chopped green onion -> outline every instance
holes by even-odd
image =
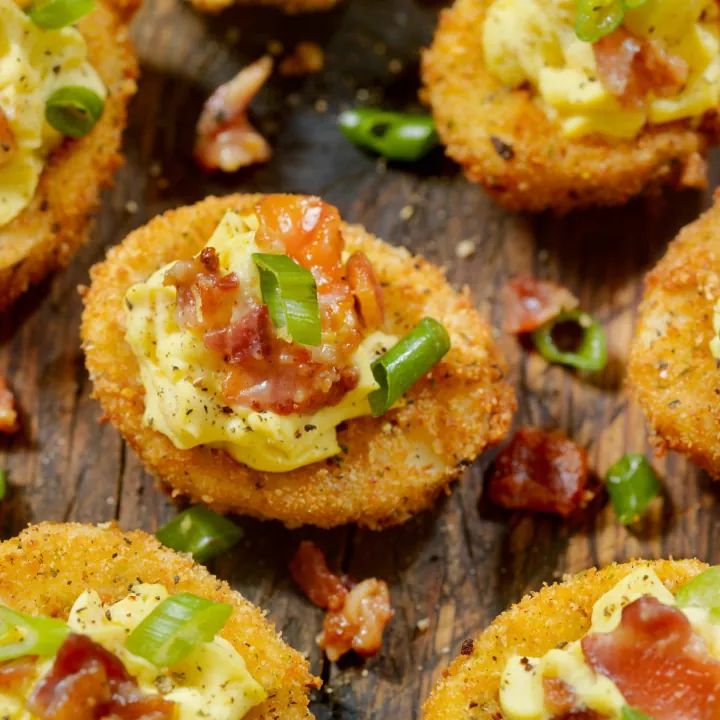
[[[626,705],[622,707],[621,716],[621,720],[653,720],[651,717],[640,711],[630,706]]]
[[[243,530],[232,522],[204,506],[199,505],[188,509],[180,513],[157,531],[156,536],[163,544],[177,551],[191,553],[194,559],[199,562],[205,562],[234,546],[243,536]]]
[[[7,493],[7,473],[5,469],[0,469],[0,501],[4,500]]]
[[[451,346],[450,338],[445,327],[432,318],[423,318],[413,329],[379,358],[372,363],[371,369],[379,388],[368,395],[372,415],[377,418],[389,410],[396,401],[400,397],[446,355]]]
[[[698,607],[707,609],[715,620],[720,620],[720,566],[714,566],[693,578],[679,589],[675,596],[677,605],[681,607]]]
[[[561,364],[583,370],[598,371],[605,367],[607,360],[607,345],[604,330],[590,315],[580,310],[562,312],[534,332],[532,336],[535,345],[538,351],[548,362]],[[576,351],[564,351],[558,348],[553,336],[553,332],[557,326],[565,323],[574,323],[582,330],[582,338]]]
[[[225,603],[218,603],[187,593],[180,593],[169,597],[157,606],[128,636],[125,645],[126,649],[132,653],[147,660],[158,668],[169,668],[181,661],[200,643],[212,641],[216,634],[226,623],[232,612],[232,606]]]
[[[627,525],[634,522],[643,515],[649,504],[659,493],[660,487],[656,474],[644,455],[636,453],[631,453],[625,455],[617,462],[609,468],[606,478],[607,489],[614,509],[620,523]]]
[[[427,154],[439,142],[434,122],[429,116],[423,115],[385,111],[379,108],[361,108],[345,111],[339,117],[338,122],[341,130],[348,140],[361,147],[375,152],[391,160],[415,161]]]
[[[321,321],[316,284],[311,272],[286,255],[255,253],[251,256],[259,271],[261,292],[263,301],[267,306],[273,323],[277,328],[286,328],[292,340],[304,345],[317,346],[321,344]]]
[[[42,29],[51,30],[59,29],[73,24],[95,9],[95,0],[48,0],[33,5],[29,10],[28,14],[33,23]]]
[[[645,4],[648,0],[577,0],[577,8],[575,30],[579,39],[588,42],[593,43],[610,34],[618,28],[623,21],[626,10],[632,10]]]
[[[31,616],[22,614],[0,605],[0,618],[2,637],[0,637],[0,662],[30,655],[45,657],[54,655],[63,643],[70,631],[65,623],[57,619],[41,616]],[[9,633],[18,634],[22,637],[11,642],[3,642]]]
[[[102,98],[90,89],[80,86],[65,86],[52,93],[46,103],[45,115],[48,123],[56,130],[66,136],[73,138],[81,138],[89,133],[103,114],[104,102]]]

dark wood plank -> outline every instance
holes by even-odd
[[[174,511],[111,427],[100,424],[78,345],[80,302],[75,287],[87,281],[88,268],[134,227],[167,208],[232,191],[299,191],[321,194],[389,242],[405,245],[446,266],[452,283],[469,285],[478,304],[499,327],[498,290],[510,275],[529,271],[568,284],[607,326],[613,360],[603,374],[583,379],[525,354],[512,339],[501,338],[520,395],[517,423],[560,427],[589,447],[593,466],[600,475],[625,450],[648,450],[644,420],[623,390],[624,368],[643,274],[662,253],[668,241],[709,199],[690,194],[638,202],[621,210],[584,212],[564,218],[511,216],[496,207],[437,153],[416,168],[389,167],[347,145],[334,127],[336,112],[362,99],[402,108],[416,103],[418,52],[430,38],[439,4],[417,0],[351,0],[325,15],[287,18],[273,11],[233,10],[217,18],[203,18],[175,0],[149,0],[134,28],[143,64],[143,77],[126,138],[127,163],[105,200],[91,244],[81,251],[71,268],[33,290],[0,320],[0,366],[17,392],[23,414],[23,435],[1,445],[0,463],[8,468],[12,491],[2,509],[2,530],[7,537],[29,522],[47,519],[110,520],[152,531]],[[318,719],[417,717],[421,702],[464,638],[480,630],[495,614],[528,590],[586,566],[634,556],[698,555],[710,561],[719,561],[718,489],[680,458],[672,455],[657,462],[667,493],[640,534],[619,527],[602,501],[573,523],[499,511],[482,498],[483,478],[493,453],[477,462],[451,496],[404,526],[379,533],[350,529],[289,531],[277,524],[240,520],[247,534],[236,550],[216,562],[213,569],[267,611],[291,643],[310,655],[314,668],[328,682],[312,704]],[[268,164],[231,177],[202,177],[191,160],[193,126],[205,95],[277,40],[288,48],[301,39],[313,39],[325,47],[329,62],[321,75],[299,80],[274,79],[255,104],[258,125],[272,138],[276,157]],[[334,564],[357,576],[378,575],[389,580],[397,612],[382,655],[365,663],[326,664],[314,644],[322,616],[295,591],[285,569],[299,539],[310,536],[326,548]],[[465,260],[455,256],[458,242],[472,240],[477,252]],[[720,164],[713,164],[713,182],[719,181]]]

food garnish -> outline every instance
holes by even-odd
[[[496,458],[488,489],[490,499],[495,503],[509,509],[538,511],[556,514],[566,517],[583,508],[592,496],[588,489],[588,461],[587,450],[579,446],[560,431],[546,432],[535,428],[525,427],[518,430],[508,446],[501,451]]]
[[[627,525],[637,521],[645,512],[649,504],[660,492],[660,485],[652,467],[643,454],[628,453],[608,469],[606,479],[606,486],[612,505],[620,523]]]
[[[67,137],[78,138],[82,137],[90,132],[102,115],[104,108],[104,100],[96,93],[83,86],[66,86],[59,89],[49,96],[46,103],[45,117],[49,124],[59,132]]]
[[[574,310],[579,304],[578,299],[566,288],[551,281],[541,280],[532,276],[520,276],[509,281],[504,285],[501,294],[502,317],[503,329],[506,333],[519,334],[533,332],[564,311]]]
[[[290,565],[290,571],[294,580],[314,604],[327,611],[322,630],[316,641],[333,663],[351,650],[364,657],[375,655],[381,649],[383,631],[394,614],[390,601],[389,589],[384,581],[371,578],[354,585],[347,577],[339,577],[329,570],[323,553],[313,542],[302,541]]]
[[[269,160],[272,154],[270,146],[266,140],[250,123],[247,113],[250,104],[272,73],[273,61],[269,56],[264,56],[243,69],[232,79],[215,90],[205,103],[196,128],[195,158],[204,169],[234,172],[243,167]]]
[[[41,0],[40,2],[34,3],[28,12],[30,18],[37,27],[47,30],[55,30],[72,25],[95,9],[95,0]]]
[[[577,0],[576,22],[575,27],[577,36],[583,41],[593,43],[610,34],[622,24],[626,10],[636,8],[645,4],[648,0]]]
[[[164,545],[180,552],[190,553],[197,562],[205,562],[230,549],[243,537],[243,530],[234,523],[204,506],[198,505],[183,511],[156,531],[156,536]]]
[[[52,618],[40,616],[32,616],[19,613],[7,607],[0,605],[0,631],[2,635],[0,639],[0,661],[10,660],[30,655],[44,657],[54,655],[65,640],[69,632],[67,625],[62,621]]]
[[[434,122],[431,117],[423,115],[387,111],[380,108],[359,108],[345,111],[338,118],[339,127],[347,139],[360,147],[377,153],[390,160],[407,161],[417,161],[437,145],[438,139]]]

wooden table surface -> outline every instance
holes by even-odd
[[[419,49],[430,40],[439,4],[424,0],[349,0],[328,15],[285,17],[271,10],[234,10],[213,18],[202,17],[177,0],[149,0],[135,23],[134,36],[142,61],[142,76],[125,141],[127,162],[106,198],[92,239],[69,269],[32,290],[1,319],[0,367],[19,397],[24,431],[0,447],[11,487],[1,511],[5,538],[36,520],[119,521],[123,527],[153,530],[175,512],[110,425],[99,425],[99,407],[92,399],[77,336],[81,306],[76,286],[88,281],[88,268],[129,231],[166,208],[237,190],[317,193],[339,206],[346,219],[361,222],[388,242],[408,246],[447,268],[452,283],[469,285],[480,308],[499,326],[498,290],[510,275],[530,272],[567,284],[606,326],[612,359],[604,372],[584,379],[526,354],[512,339],[500,337],[519,393],[517,423],[562,429],[589,448],[592,466],[599,475],[625,451],[644,451],[649,447],[642,415],[623,390],[627,354],[643,273],[661,256],[670,238],[708,202],[708,196],[688,194],[638,201],[625,209],[584,212],[563,218],[513,216],[495,206],[438,152],[418,167],[387,167],[347,144],[335,128],[336,112],[359,101],[404,109],[416,103]],[[447,499],[403,526],[378,533],[354,529],[288,531],[278,524],[243,520],[247,539],[212,565],[214,570],[268,612],[291,644],[308,654],[326,686],[312,699],[318,719],[415,718],[435,680],[466,639],[527,591],[569,572],[623,558],[697,555],[706,560],[720,562],[719,492],[707,478],[675,455],[656,462],[667,492],[639,533],[619,527],[605,501],[598,501],[573,523],[494,508],[482,497],[483,476],[493,453],[479,460]],[[324,46],[328,61],[322,74],[302,79],[275,78],[254,104],[256,121],[272,141],[276,155],[270,163],[230,177],[204,177],[191,159],[194,124],[205,96],[276,40],[288,47],[308,38]],[[285,567],[300,538],[311,537],[325,547],[332,562],[359,578],[375,574],[390,582],[396,614],[380,656],[365,663],[327,664],[313,643],[323,616],[295,590]],[[464,239],[475,243],[475,256],[458,259],[455,247]],[[416,624],[427,617],[430,629],[422,633]],[[711,185],[719,180],[715,162]]]

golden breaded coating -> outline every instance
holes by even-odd
[[[353,521],[374,529],[401,522],[430,504],[486,446],[499,441],[507,433],[515,403],[513,391],[505,379],[506,368],[492,340],[491,331],[473,307],[467,290],[460,294],[452,290],[439,269],[403,249],[390,247],[358,226],[343,226],[348,251],[363,250],[372,262],[385,293],[386,331],[402,336],[424,316],[433,316],[447,326],[454,348],[408,395],[410,402],[378,419],[367,417],[349,421],[338,433],[340,445],[348,450],[342,456],[284,473],[260,473],[234,461],[226,453],[202,447],[178,451],[166,436],[143,425],[144,393],[135,358],[125,340],[123,301],[128,287],[145,279],[163,264],[199,253],[227,209],[250,213],[261,196],[240,195],[211,199],[164,214],[133,233],[91,271],[92,285],[86,296],[81,334],[96,398],[101,402],[106,418],[116,425],[150,470],[174,495],[204,502],[221,512],[234,511],[263,518],[279,519],[290,527],[308,523],[328,528]]]
[[[0,601],[15,610],[31,614],[42,614],[66,618],[77,597],[87,589],[95,589],[105,602],[114,602],[126,596],[131,585],[138,582],[163,584],[170,593],[189,592],[215,601],[233,604],[234,611],[220,635],[230,642],[244,659],[250,673],[268,692],[269,697],[245,716],[246,720],[310,720],[312,716],[308,709],[308,689],[319,685],[319,680],[310,674],[307,659],[285,644],[260,610],[187,556],[165,548],[153,537],[140,531],[126,533],[114,526],[93,526],[74,523],[42,523],[26,529],[17,537],[0,544]]]
[[[612,565],[600,570],[591,569],[529,595],[496,618],[489,627],[474,639],[467,655],[462,655],[453,661],[423,707],[423,720],[502,720],[498,696],[500,679],[506,663],[512,655],[541,656],[562,642],[572,642],[584,636],[590,628],[592,607],[599,598],[632,571],[641,567],[651,567],[667,587],[673,591],[708,567],[697,560],[660,560],[656,561],[635,561]]]
[[[713,309],[720,296],[720,196],[716,195],[715,206],[684,229],[672,243],[666,255],[646,277],[645,292],[633,341],[628,369],[630,386],[645,412],[656,435],[656,443],[660,450],[671,449],[687,454],[691,460],[716,477],[720,477],[720,368],[709,347],[713,334]]]
[[[430,105],[447,154],[461,165],[468,178],[483,185],[491,196],[510,209],[536,211],[551,208],[562,212],[578,206],[622,204],[635,195],[662,185],[698,185],[703,176],[703,161],[710,140],[714,140],[720,127],[717,116],[707,120],[701,130],[692,127],[690,122],[679,122],[646,128],[635,140],[617,142],[597,137],[570,139],[562,134],[525,88],[510,90],[488,73],[484,64],[482,29],[487,10],[493,0],[457,0],[452,7],[443,11],[432,45],[422,56],[423,97]]]
[[[89,59],[106,85],[108,92],[103,115],[89,135],[76,140],[67,140],[48,157],[33,200],[12,222],[0,228],[0,309],[5,308],[32,283],[38,282],[49,273],[66,265],[88,236],[91,228],[91,217],[99,203],[101,189],[110,184],[112,176],[122,159],[119,153],[129,100],[136,90],[137,63],[129,38],[127,25],[140,0],[99,0],[94,11],[79,21],[78,27],[87,42]]]
[[[260,5],[277,7],[288,13],[312,12],[328,10],[334,7],[338,4],[339,0],[190,0],[191,4],[200,11],[214,13],[235,5]]]

